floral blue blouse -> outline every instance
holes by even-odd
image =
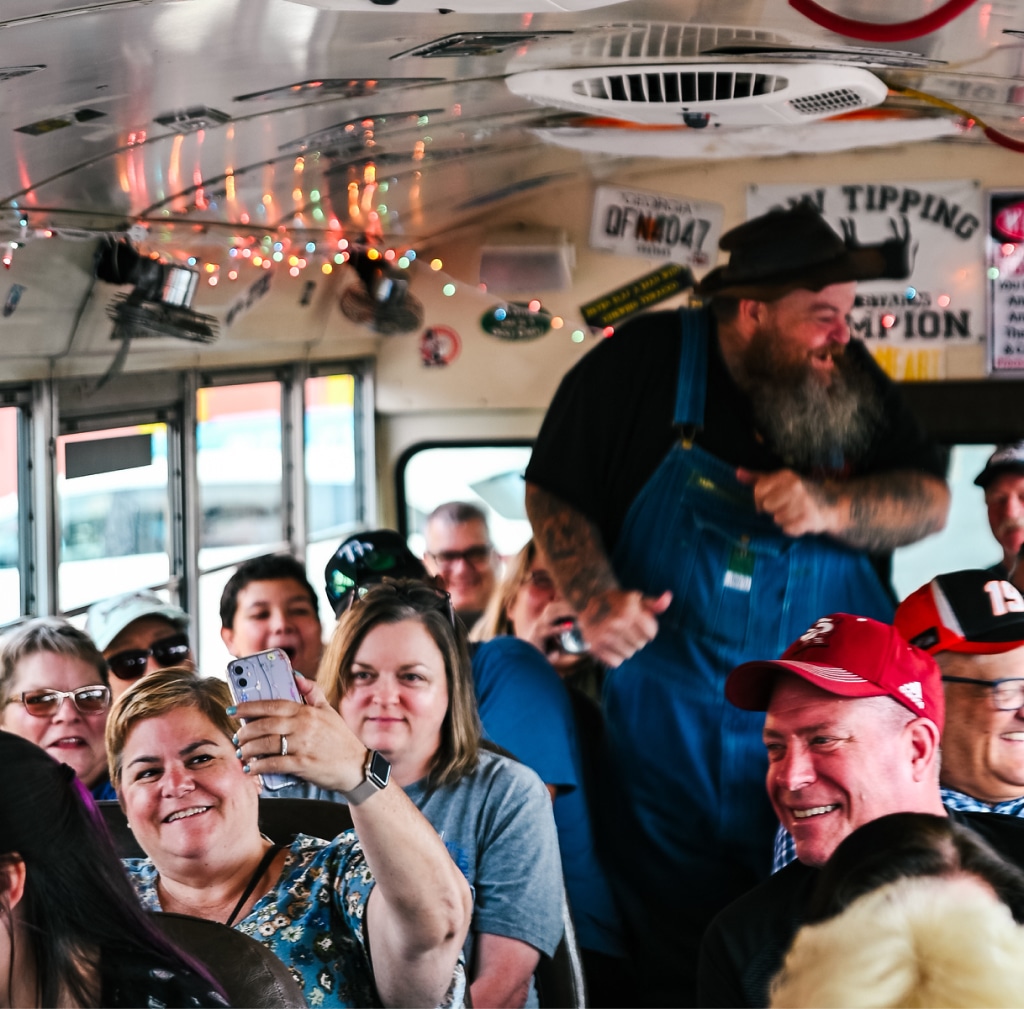
[[[374,984],[365,930],[365,907],[374,882],[355,834],[348,830],[330,842],[302,834],[296,835],[278,881],[234,927],[269,947],[290,969],[311,1007],[365,1007],[382,1005]],[[149,859],[125,859],[125,865],[146,910],[161,911],[157,889],[158,871]],[[443,1007],[461,1006],[465,990],[465,977],[462,962],[458,964]]]

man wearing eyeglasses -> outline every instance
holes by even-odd
[[[86,630],[106,659],[111,674],[110,685],[112,698],[116,700],[131,684],[144,675],[162,668],[179,665],[195,668],[188,637],[189,617],[185,611],[160,599],[154,592],[143,590],[125,593],[96,603],[88,610]]]
[[[966,570],[939,576],[910,595],[897,610],[894,624],[907,640],[933,654],[942,672],[947,708],[946,726],[942,739],[941,780],[943,804],[953,809],[985,811],[1024,817],[1024,597],[1011,583],[994,577],[990,571]]]
[[[498,568],[498,556],[491,542],[486,515],[475,505],[463,502],[449,502],[439,506],[428,516],[425,528],[426,547],[424,561],[429,573],[443,578],[456,611],[468,629],[480,617],[495,587]]]

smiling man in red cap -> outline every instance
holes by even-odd
[[[863,617],[838,612],[818,620],[776,660],[746,662],[732,671],[726,683],[726,698],[742,710],[765,711],[764,741],[768,754],[767,791],[775,812],[794,840],[798,859],[725,909],[710,926],[701,949],[699,1004],[706,1006],[767,1006],[769,985],[800,922],[820,869],[842,840],[861,825],[894,812],[919,812],[952,816],[979,832],[1000,852],[1019,864],[1024,863],[1024,823],[1013,818],[945,810],[939,791],[939,741],[945,718],[945,701],[939,665],[926,652],[908,643],[893,626]]]
[[[611,780],[601,793],[616,831],[609,861],[629,931],[643,1004],[679,1006],[693,998],[693,974],[701,933],[717,911],[768,873],[775,820],[762,790],[761,718],[726,705],[722,689],[728,670],[747,659],[778,654],[820,614],[846,610],[890,621],[895,601],[886,584],[886,554],[943,527],[948,504],[944,453],[926,437],[891,383],[848,327],[859,279],[906,276],[910,262],[909,233],[869,246],[839,234],[810,206],[798,206],[753,218],[723,234],[720,244],[730,259],[700,280],[701,307],[638,315],[596,346],[565,376],[546,416],[527,471],[527,508],[536,538],[594,656],[611,667],[604,689]]]

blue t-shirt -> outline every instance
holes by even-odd
[[[257,901],[250,912],[232,926],[262,943],[289,967],[310,1006],[361,1007],[381,1005],[374,983],[365,930],[365,907],[374,883],[355,833],[347,830],[331,842],[301,834],[295,837],[277,883]],[[123,860],[145,910],[161,911],[157,887],[158,873],[150,858]],[[464,970],[460,960],[445,1005],[462,1005],[465,988]]]
[[[508,635],[483,643],[473,655],[473,673],[479,712],[485,735],[535,771],[544,783],[558,788],[553,807],[568,898],[580,948],[615,956],[624,956],[621,929],[611,892],[596,855],[589,811],[583,787],[582,763],[578,749],[572,707],[565,686],[543,654],[530,643]]]

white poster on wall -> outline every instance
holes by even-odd
[[[987,285],[989,304],[989,341],[988,370],[995,372],[1013,372],[1019,377],[1024,375],[1024,190],[993,190],[988,195],[988,227],[986,239]]]
[[[852,334],[865,340],[875,352],[889,345],[926,350],[985,341],[984,260],[983,193],[975,180],[855,183],[814,186],[794,184],[748,187],[747,212],[750,218],[776,208],[808,202],[819,210],[840,235],[851,226],[859,243],[876,243],[908,231],[915,256],[911,276],[905,280],[878,280],[859,283],[851,324]]]
[[[723,205],[683,197],[626,189],[614,186],[600,186],[595,191],[589,244],[593,248],[614,252],[621,255],[668,261],[699,268],[706,267],[715,262],[724,214]]]

